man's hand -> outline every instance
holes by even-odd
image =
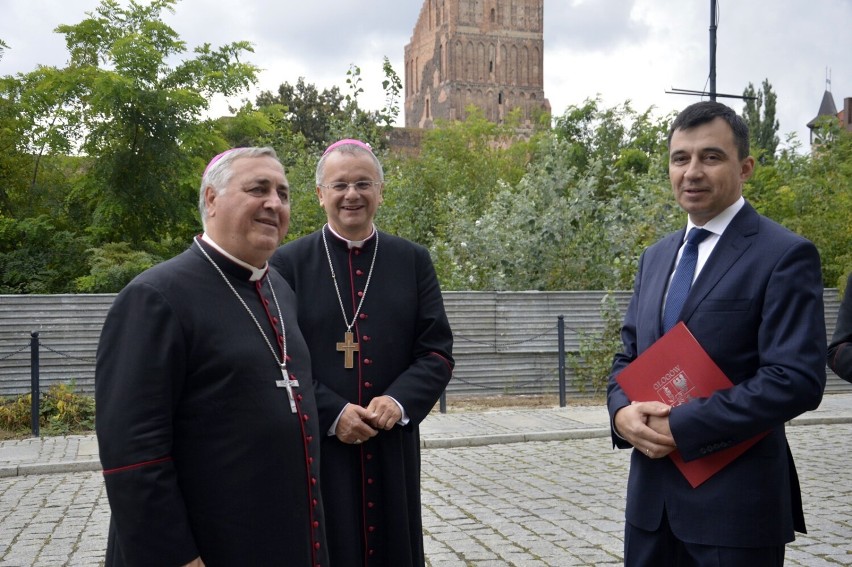
[[[341,442],[351,444],[358,444],[376,435],[378,431],[369,425],[373,413],[358,405],[350,403],[344,409],[339,419],[334,433]]]
[[[367,420],[375,429],[391,430],[402,417],[402,413],[397,403],[390,396],[380,396],[373,399],[365,410],[372,416]]]
[[[671,411],[671,407],[661,402],[636,402],[624,407],[617,412],[614,419],[614,424],[618,434],[647,456],[653,458],[665,457],[675,449],[676,445],[670,429],[668,417]]]

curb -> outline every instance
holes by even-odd
[[[545,431],[538,432],[450,437],[421,438],[420,449],[430,449],[476,447],[498,444],[529,442],[556,441],[601,438],[607,438],[611,435],[609,427]],[[102,466],[98,459],[25,464],[0,466],[0,478],[30,475],[102,471]],[[819,417],[805,416],[793,419],[786,425],[793,426],[852,424],[852,416]]]
[[[610,430],[606,428],[596,428],[594,429],[578,429],[549,431],[520,434],[508,434],[490,435],[421,439],[421,448],[429,449],[436,448],[453,448],[482,446],[496,444],[544,441],[554,441],[597,438],[610,436]]]
[[[77,461],[71,461],[40,463],[31,463],[8,466],[0,466],[0,478],[19,476],[42,474],[67,473],[98,471],[102,470],[101,464],[99,460],[81,460]]]

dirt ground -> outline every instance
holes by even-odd
[[[516,408],[559,407],[559,398],[557,394],[551,395],[508,395],[486,396],[447,396],[447,412],[478,411],[501,408]],[[591,397],[568,399],[566,403],[572,406],[580,406],[601,405],[605,404],[604,396]],[[0,440],[19,439],[30,437],[30,431],[10,431],[0,428]],[[441,407],[437,403],[432,412],[439,412]],[[74,434],[94,433],[90,431],[78,431]]]
[[[481,411],[500,408],[520,408],[559,407],[559,397],[557,393],[552,395],[509,395],[487,396],[456,396],[448,395],[446,403],[448,413],[463,411]],[[588,406],[605,404],[605,398],[601,396],[571,399],[565,400],[568,406]],[[433,411],[439,411],[439,404],[436,405]]]

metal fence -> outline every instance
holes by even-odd
[[[603,326],[601,307],[606,291],[578,292],[445,292],[444,300],[455,338],[454,355],[456,362],[454,376],[447,389],[447,397],[504,395],[509,396],[551,394],[569,398],[588,397],[591,391],[583,385],[576,383],[574,373],[561,362],[560,354],[577,353],[583,336],[599,332]],[[0,396],[15,396],[31,392],[33,371],[38,373],[43,391],[53,384],[74,382],[78,393],[93,394],[95,357],[100,330],[115,294],[86,295],[0,295]],[[825,293],[827,332],[832,333],[839,302],[837,290],[829,289]],[[849,391],[851,385],[830,374],[826,392]],[[623,315],[631,292],[612,292],[617,307]],[[34,368],[31,344],[38,347],[38,366]],[[560,338],[559,327],[560,317],[564,323],[564,331]]]

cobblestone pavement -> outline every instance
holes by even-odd
[[[518,566],[529,567],[621,564],[623,505],[629,452],[612,450],[608,437],[444,448],[423,449],[423,510],[427,563],[432,567],[469,566],[481,567]],[[94,471],[18,475],[0,478],[0,566],[100,566],[105,548],[109,512],[101,474]],[[810,567],[852,565],[852,453],[844,441],[852,437],[852,423],[788,426],[788,435],[801,478],[810,535],[801,535],[787,547],[787,565]]]

